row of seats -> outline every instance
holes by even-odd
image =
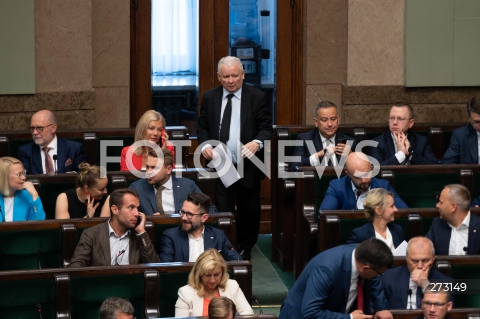
[[[68,267],[77,243],[82,233],[85,229],[106,221],[106,218],[93,218],[89,219],[75,219],[22,222],[0,223],[0,271],[26,269],[53,268]],[[179,215],[147,216],[146,230],[154,246],[159,247],[162,234],[165,230],[178,226],[180,221]],[[230,213],[219,213],[209,216],[206,224],[223,230],[234,246],[235,243],[236,231],[234,215]]]
[[[67,268],[55,269],[0,272],[0,301],[1,317],[6,318],[24,319],[37,317],[35,305],[41,304],[43,318],[70,318],[75,319],[98,318],[98,311],[102,301],[111,296],[117,296],[129,299],[135,309],[135,317],[141,318],[173,317],[178,289],[187,284],[189,273],[194,263],[172,263],[170,264],[154,264],[102,267],[92,267],[71,269]],[[252,264],[248,261],[227,262],[230,277],[238,282],[247,299],[251,301],[252,291]]]

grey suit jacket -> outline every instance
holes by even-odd
[[[156,202],[155,193],[153,186],[148,183],[147,179],[141,179],[134,182],[128,186],[138,191],[139,195],[140,205],[139,210],[146,215],[152,215],[158,211]],[[172,182],[174,198],[175,212],[176,213],[181,209],[185,200],[187,196],[192,193],[200,193],[201,191],[195,183],[195,182],[187,178],[177,178],[174,176],[172,176]]]
[[[76,247],[75,251],[70,263],[69,267],[103,266],[107,266],[111,265],[111,260],[109,236],[108,221],[87,229],[83,231],[79,242]],[[130,233],[129,252],[129,264],[154,263],[160,262],[158,257],[147,233],[145,232],[137,237],[134,230]]]

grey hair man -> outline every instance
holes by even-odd
[[[127,300],[117,297],[108,297],[102,304],[99,311],[99,319],[133,319],[134,309],[131,303]]]

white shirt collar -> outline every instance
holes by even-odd
[[[453,229],[460,229],[464,228],[468,229],[469,227],[470,219],[471,215],[469,210],[468,213],[462,222],[459,226],[460,227],[456,228],[452,225],[449,222],[448,225]]]
[[[110,223],[111,219],[108,220],[109,236],[113,234],[115,236],[121,239],[122,238],[123,238],[130,235],[131,231],[130,229],[127,230],[124,235],[120,237],[121,236],[118,236],[111,226]]]
[[[354,181],[351,181],[352,189],[355,195],[356,197],[357,195],[357,190],[353,182]],[[363,195],[367,193],[371,188],[371,186],[369,186],[369,188],[363,193],[361,194]]]
[[[234,94],[234,95],[237,99],[241,100],[242,90],[242,86],[240,89],[233,93],[228,91],[224,88],[223,87],[223,91],[222,100],[226,98],[228,94]]]
[[[352,252],[351,265],[351,278],[352,280],[358,277],[359,275],[359,273],[356,267],[355,252],[355,248]]]
[[[336,135],[335,133],[331,138],[328,139],[324,137],[320,134],[320,130],[319,132],[320,137],[323,145],[327,139],[328,140],[329,140],[333,142],[334,143],[335,143],[335,139]]]
[[[57,145],[57,136],[55,135],[54,139],[46,146],[53,150],[55,150],[55,154],[56,153]],[[43,148],[44,146],[39,145],[40,148],[43,152]]]

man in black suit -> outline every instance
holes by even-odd
[[[203,94],[200,114],[197,125],[197,137],[200,144],[212,140],[218,140],[227,145],[227,155],[231,157],[233,163],[236,164],[243,160],[244,166],[244,173],[242,178],[232,185],[226,188],[220,179],[217,180],[215,188],[215,205],[219,211],[228,212],[235,212],[235,203],[237,207],[236,220],[239,251],[244,259],[250,259],[250,252],[257,240],[260,221],[260,183],[264,176],[263,172],[249,159],[254,155],[263,162],[263,143],[270,138],[272,129],[272,121],[265,94],[256,88],[243,84],[245,73],[240,59],[228,56],[220,60],[218,66],[218,78],[222,85]],[[206,160],[213,160],[213,149],[211,144],[205,144],[202,148],[202,154]],[[241,148],[239,143],[244,144]]]
[[[413,108],[408,104],[403,102],[397,102],[392,107],[390,111],[388,120],[389,126],[389,131],[383,133],[372,140],[378,142],[377,147],[369,147],[369,155],[377,159],[381,165],[394,165],[425,164],[438,164],[439,160],[435,156],[432,151],[427,138],[423,136],[410,131],[414,124]]]
[[[339,123],[340,116],[337,112],[337,107],[332,101],[322,101],[316,105],[314,112],[314,123],[316,127],[314,130],[304,133],[298,135],[297,139],[303,142],[301,146],[295,146],[292,156],[300,156],[300,162],[294,162],[290,164],[290,171],[295,171],[295,166],[314,166],[322,164],[324,165],[335,166],[341,162],[341,157],[345,149],[345,160],[351,149],[355,149],[356,143],[355,139],[337,131]],[[311,152],[307,143],[313,143],[316,152]]]

